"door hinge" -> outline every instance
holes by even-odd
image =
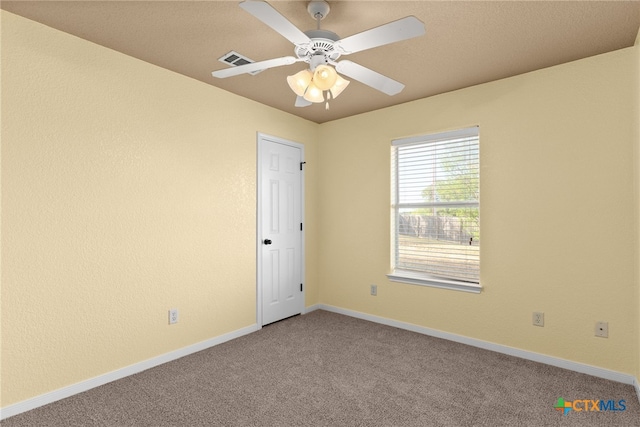
[[[300,223],[300,231],[304,230],[303,229],[303,223]]]
[[[300,169],[302,172],[303,168],[303,165],[307,163],[305,162],[300,162]]]
[[[302,293],[303,289],[303,285],[301,282],[300,286],[300,290]]]

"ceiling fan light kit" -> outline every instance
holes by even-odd
[[[304,99],[313,103],[321,103],[325,101],[324,95],[322,90],[316,86],[312,81],[308,87],[303,97]]]
[[[287,77],[287,81],[290,87],[296,95],[303,97],[313,77],[313,73],[309,69],[305,69],[300,71],[294,75]]]
[[[296,100],[295,107],[304,107],[314,103],[320,103],[326,100],[328,109],[328,98],[335,99],[347,86],[350,82],[339,75],[334,68],[326,65],[319,65],[314,72],[309,69],[305,69],[300,71],[294,75],[287,77],[287,81],[291,89],[299,98],[301,97],[308,102],[303,102]],[[325,99],[323,92],[328,92]]]
[[[337,75],[336,73],[337,77],[335,84],[330,88],[330,91],[332,99],[334,99],[338,97],[347,86],[350,82],[347,80],[343,78],[338,74]]]
[[[219,79],[300,62],[309,63],[309,68],[287,77],[288,84],[296,96],[295,107],[303,107],[316,103],[326,102],[327,110],[329,99],[335,99],[347,86],[350,82],[339,75],[337,71],[348,77],[389,95],[395,95],[405,88],[403,84],[367,68],[349,61],[336,62],[340,56],[345,55],[423,35],[425,32],[424,23],[412,16],[388,23],[343,39],[331,31],[320,29],[320,21],[326,17],[330,10],[329,4],[325,1],[314,0],[308,3],[307,11],[317,22],[317,29],[302,32],[266,2],[258,0],[247,0],[240,3],[240,7],[273,29],[294,44],[294,52],[296,56],[288,56],[215,71],[211,74]]]
[[[328,90],[334,85],[337,79],[337,74],[334,68],[327,65],[320,65],[315,68],[313,76],[313,80],[316,86],[323,91]]]

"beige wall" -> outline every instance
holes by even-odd
[[[629,49],[321,125],[313,124],[2,11],[2,25],[2,337],[2,407],[177,349],[248,326],[255,322],[255,190],[257,130],[306,144],[306,305],[323,303],[632,374],[640,375],[638,264],[638,92],[639,47]],[[394,138],[476,125],[481,128],[482,283],[485,291],[478,295],[387,282],[389,258],[389,142]],[[593,338],[593,324],[597,319],[610,322],[610,339]],[[531,327],[531,311],[545,311],[545,328]],[[180,308],[180,324],[167,327],[167,308]],[[378,284],[378,297],[368,295],[370,284]]]
[[[634,176],[638,118],[637,69],[638,48],[636,47],[321,125],[319,159],[322,177],[319,183],[319,261],[320,299],[322,303],[630,374],[638,374],[638,288],[635,268],[637,249]],[[480,295],[390,282],[386,279],[390,263],[390,141],[395,138],[473,126],[480,125],[481,167],[481,283],[485,289]],[[609,321],[609,339],[594,337],[594,322]],[[545,312],[545,327],[531,325],[532,311]],[[378,284],[378,297],[369,296],[369,284]]]
[[[316,136],[317,125],[2,11],[2,392],[2,407],[195,343],[255,324],[256,136],[257,131],[304,143],[308,165],[306,175],[307,306],[317,302],[315,231]],[[167,325],[167,309],[179,307],[181,321],[172,327]]]

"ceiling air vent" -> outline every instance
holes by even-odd
[[[239,66],[255,62],[252,60],[234,51],[230,51],[230,52],[219,58],[218,59],[219,61],[232,66]],[[258,70],[256,71],[250,72],[247,74],[255,75],[259,73],[264,70]]]

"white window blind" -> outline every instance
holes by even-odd
[[[394,275],[403,270],[407,277],[479,284],[480,249],[479,172],[479,135],[478,126],[454,131],[396,140],[392,142],[392,211],[394,222],[393,251]]]

